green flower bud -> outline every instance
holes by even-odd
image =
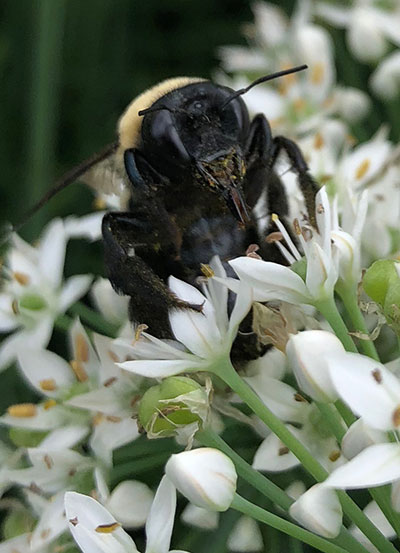
[[[383,307],[388,289],[392,282],[396,282],[399,278],[395,266],[395,260],[378,260],[372,264],[366,272],[363,278],[363,287],[365,291],[371,299]]]
[[[146,391],[141,400],[139,410],[139,422],[151,437],[162,437],[174,435],[177,428],[197,422],[201,423],[203,419],[199,407],[203,407],[207,405],[207,397],[205,392],[199,384],[193,380],[186,377],[177,376],[166,378],[161,384],[151,387]]]
[[[18,510],[16,508],[10,512],[4,520],[2,530],[4,539],[8,540],[33,530],[35,523],[34,519],[27,509],[22,508]]]
[[[363,280],[363,285],[364,289],[369,296],[382,307],[383,312],[386,318],[387,322],[397,334],[400,334],[400,276],[398,272],[398,268],[400,264],[393,260],[377,260],[367,271]]]
[[[38,311],[43,309],[47,307],[47,303],[41,296],[37,294],[28,293],[23,295],[19,302],[19,307],[22,308],[34,311]]]

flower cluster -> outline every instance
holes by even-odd
[[[355,0],[347,3],[299,0],[291,19],[276,5],[259,1],[253,6],[255,22],[245,27],[248,47],[227,46],[220,49],[222,66],[215,78],[237,89],[270,72],[306,63],[309,70],[257,86],[243,97],[251,113],[264,113],[275,134],[285,133],[299,145],[319,188],[315,198],[315,213],[310,213],[288,161],[282,155],[277,170],[288,199],[289,215],[281,219],[275,214],[260,214],[260,226],[275,230],[266,238],[286,264],[261,258],[254,243],[239,258],[222,260],[214,256],[192,284],[171,276],[166,282],[174,298],[193,307],[169,310],[170,339],[154,337],[144,321],[128,321],[128,298],[117,295],[106,278],[90,275],[63,277],[67,243],[74,239],[98,240],[103,213],[51,222],[33,246],[14,234],[2,267],[3,279],[0,294],[0,367],[24,382],[20,403],[11,402],[0,420],[3,431],[0,447],[0,505],[6,510],[0,553],[75,553],[138,553],[168,553],[172,543],[202,551],[202,539],[188,538],[188,526],[215,532],[216,540],[225,540],[230,551],[263,551],[262,523],[317,550],[332,553],[396,552],[393,540],[400,537],[400,353],[399,349],[400,323],[400,156],[387,123],[356,140],[372,107],[367,91],[341,84],[334,27],[344,28],[348,51],[364,64],[384,60],[370,75],[370,88],[386,99],[399,92],[399,50],[391,50],[400,44],[398,3]],[[219,516],[230,508],[238,514],[228,525]],[[177,490],[181,495],[180,521],[176,520]],[[345,490],[359,489],[355,502]],[[241,355],[248,344],[252,355]],[[285,490],[281,482],[292,481]]]

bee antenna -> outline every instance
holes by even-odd
[[[304,70],[308,68],[308,66],[304,64],[305,65],[298,66],[284,70],[258,78],[245,88],[239,89],[241,90],[236,91],[230,96],[227,99],[222,105],[220,109],[224,109],[232,100],[246,93],[255,86],[262,83],[287,75],[292,74]]]
[[[11,225],[9,229],[6,230],[6,234],[0,241],[0,246],[7,242],[11,236],[13,232],[18,232],[32,217],[39,210],[46,204],[57,194],[74,182],[96,164],[103,160],[111,154],[117,149],[119,142],[114,142],[70,170],[62,176],[48,192],[44,194],[40,200],[25,212],[20,222],[15,225]]]

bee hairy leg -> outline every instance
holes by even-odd
[[[186,308],[201,311],[202,307],[198,305],[192,305],[177,298],[169,289],[163,280],[140,254],[149,252],[149,259],[154,263],[164,264],[162,256],[157,260],[157,253],[154,249],[154,223],[142,216],[137,216],[133,213],[113,212],[104,215],[102,229],[105,257],[106,273],[112,285],[117,292],[130,297],[129,316],[132,321],[146,324],[149,328],[149,332],[158,338],[172,338],[168,315],[169,310],[175,308]]]

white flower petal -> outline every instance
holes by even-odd
[[[392,482],[400,478],[400,445],[393,443],[388,443],[384,444],[379,444],[368,447],[350,461],[335,470],[323,484],[327,486],[337,488],[364,488],[382,485]]]
[[[61,291],[59,299],[59,303],[58,308],[60,312],[64,312],[74,303],[86,293],[91,283],[92,279],[92,275],[76,275],[67,279]]]
[[[321,330],[308,330],[291,336],[288,342],[286,352],[293,371],[300,389],[317,401],[327,402],[334,401],[339,397],[334,387],[330,376],[328,363],[325,358],[333,353],[345,351],[343,345],[333,333]]]
[[[291,506],[289,510],[290,515],[299,523],[306,528],[317,534],[332,540],[339,534],[342,523],[342,510],[340,502],[335,491],[326,487],[322,484],[316,484],[302,495]]]
[[[220,349],[222,344],[221,334],[216,324],[215,317],[210,318],[204,314],[188,309],[177,309],[169,312],[169,319],[171,327],[175,337],[189,349],[193,353],[205,359],[211,357],[214,351]]]
[[[264,261],[248,257],[240,257],[229,262],[241,280],[255,289],[254,296],[254,300],[265,301],[273,299],[278,299],[292,303],[308,303],[311,299],[310,295],[303,280],[295,273],[288,268],[278,264]]]
[[[89,426],[83,425],[71,425],[53,430],[41,441],[40,446],[41,448],[54,450],[55,449],[73,448],[85,438],[89,432]]]
[[[241,516],[234,526],[232,531],[229,536],[227,542],[228,549],[233,552],[242,553],[263,551],[264,547],[263,541],[260,529],[257,522],[253,519],[247,516]]]
[[[360,418],[355,421],[348,429],[342,440],[341,445],[342,451],[345,457],[350,460],[360,453],[361,451],[370,446],[379,443],[384,443],[388,441],[388,437],[386,432],[373,428],[366,424],[364,419]]]
[[[353,353],[338,353],[326,356],[332,381],[342,399],[348,404],[355,413],[363,417],[366,423],[373,428],[384,430],[396,429],[398,424],[397,412],[400,407],[400,381],[381,364],[365,356]]]
[[[129,297],[117,294],[112,287],[110,281],[104,278],[97,278],[90,291],[91,297],[96,307],[106,319],[114,324],[119,325],[128,319],[128,307]]]
[[[147,485],[141,482],[132,480],[127,480],[120,483],[115,487],[107,501],[106,506],[110,511],[123,526],[128,529],[139,528],[144,525],[148,516],[153,499],[153,493]]]
[[[51,336],[53,325],[53,318],[47,316],[42,318],[33,329],[27,329],[19,330],[3,340],[2,344],[0,346],[0,369],[6,368],[11,362],[15,360],[19,352],[23,351],[25,348],[36,349],[40,349],[47,346]]]
[[[180,453],[171,456],[165,468],[165,472],[180,492],[197,506],[216,511],[224,511],[228,509],[233,500],[236,489],[237,475],[233,464],[229,457],[217,450],[210,448],[199,448],[193,450]]]
[[[214,530],[218,527],[219,519],[220,514],[216,511],[212,511],[196,506],[189,502],[184,509],[181,515],[181,520],[186,524],[205,530]]]
[[[101,237],[101,228],[102,220],[106,212],[104,211],[98,211],[81,217],[71,216],[67,217],[64,222],[65,233],[68,239],[71,238],[85,238],[91,241],[99,240]]]
[[[252,465],[254,469],[262,471],[275,472],[285,471],[299,465],[299,460],[295,456],[279,439],[275,434],[271,434],[265,438],[258,448],[255,454]],[[289,425],[286,426],[292,431],[295,429]]]
[[[157,490],[146,524],[146,548],[145,553],[167,553],[169,549],[174,521],[176,506],[176,491],[174,485],[165,475],[161,481]]]
[[[109,533],[102,533],[96,532],[96,528],[102,525],[111,525],[116,522],[114,518],[105,508],[92,498],[75,492],[67,492],[65,495],[65,507],[67,520],[69,521],[69,528],[74,538],[78,545],[84,553],[137,553],[136,547],[133,541],[127,533],[120,527]]]
[[[66,237],[63,223],[61,219],[53,219],[45,229],[40,241],[39,250],[39,264],[40,272],[53,287],[56,288],[60,285],[62,278],[66,247]]]
[[[181,360],[151,360],[147,361],[135,360],[117,364],[122,369],[132,372],[132,373],[150,378],[164,378],[187,372],[198,370],[207,370],[207,365],[201,365],[200,361],[194,358],[193,361]]]
[[[257,394],[265,405],[278,417],[282,420],[288,422],[303,422],[309,407],[308,403],[304,401],[300,401],[296,399],[297,392],[294,388],[287,384],[275,379],[266,377],[262,375],[258,375],[254,377],[246,377],[244,378]]]
[[[30,545],[32,552],[37,549],[44,548],[59,536],[63,532],[67,529],[67,521],[64,512],[64,490],[48,502],[48,503],[40,518],[40,519],[33,532]]]
[[[139,437],[139,433],[136,421],[130,418],[115,422],[105,419],[95,426],[95,427],[90,440],[90,445],[96,456],[103,460],[108,466],[112,466],[112,451],[117,448],[127,444]]]
[[[32,386],[42,394],[48,395],[50,397],[58,397],[77,381],[70,365],[63,359],[51,351],[43,350],[31,350],[26,346],[18,355],[18,362],[23,373]],[[54,389],[49,389],[54,386]]]

